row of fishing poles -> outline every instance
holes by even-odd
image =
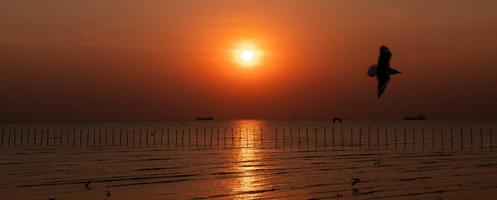
[[[409,132],[407,127],[400,128],[360,127],[356,128],[340,126],[334,127],[303,128],[299,127],[266,129],[253,127],[237,128],[104,128],[85,128],[79,129],[62,128],[56,129],[46,128],[27,129],[23,128],[1,129],[0,146],[36,146],[111,147],[115,146],[136,147],[150,146],[171,147],[183,147],[187,146],[206,147],[221,146],[228,147],[274,147],[313,146],[362,148],[366,146],[370,149],[379,149],[383,146],[388,149],[391,145],[396,149],[403,145],[404,150],[409,144],[415,149],[419,144],[423,149],[431,144],[433,150],[439,144],[442,149],[447,148],[453,149],[457,145],[461,149],[474,147],[475,135],[479,135],[479,148],[484,148],[487,141],[487,147],[493,148],[493,128],[469,128],[469,145],[465,140],[463,127],[446,130],[442,128],[413,128]],[[421,141],[417,144],[416,135]],[[408,134],[412,136],[408,142]],[[488,139],[484,139],[486,134]]]

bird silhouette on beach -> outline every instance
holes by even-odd
[[[352,186],[356,184],[361,181],[359,178],[352,178],[352,183],[351,184]]]
[[[90,187],[91,181],[92,183],[91,179],[89,180],[88,181],[84,183],[86,189],[89,189],[87,190],[92,189]]]
[[[367,74],[371,77],[375,77],[376,76],[378,83],[378,87],[377,96],[379,99],[384,92],[387,86],[390,81],[390,75],[392,75],[400,73],[402,73],[390,67],[390,62],[392,55],[392,54],[388,47],[384,46],[380,46],[380,54],[379,59],[377,64],[370,67]]]

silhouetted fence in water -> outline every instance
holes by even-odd
[[[396,150],[419,149],[433,150],[448,149],[494,149],[494,127],[390,127],[368,126],[364,127],[344,126],[328,126],[326,127],[285,127],[263,128],[255,127],[233,128],[220,127],[160,128],[6,128],[0,129],[0,147],[119,147],[152,147],[175,148],[194,147],[198,148],[227,147],[283,148],[301,147],[299,148],[313,147],[361,149],[392,149]]]

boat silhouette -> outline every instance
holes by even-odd
[[[408,116],[404,117],[404,120],[426,120],[426,119],[425,115],[419,114],[416,116]]]
[[[207,116],[209,117],[197,117],[196,120],[213,120],[215,119],[211,116]]]

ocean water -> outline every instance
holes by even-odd
[[[51,123],[29,124],[1,124],[0,129],[0,199],[137,199],[374,199],[493,199],[497,193],[497,154],[495,150],[497,123],[493,121],[481,122],[456,122],[410,121],[385,122],[359,121],[337,124],[321,121],[287,121],[238,120],[234,121],[206,121],[130,123]],[[352,185],[355,178],[360,180]],[[87,188],[84,183],[91,181]]]

